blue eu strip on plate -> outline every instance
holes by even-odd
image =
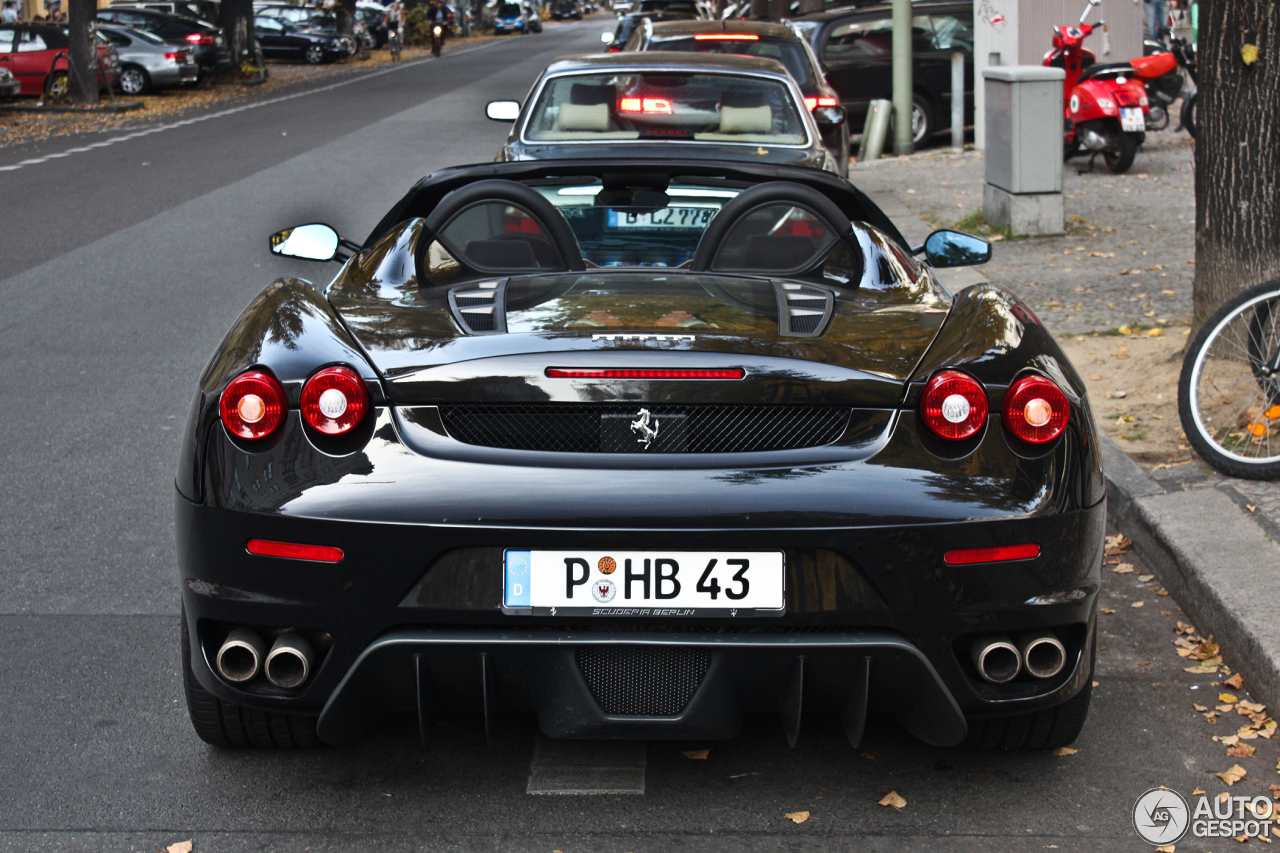
[[[508,607],[530,607],[530,551],[506,551],[505,556],[504,604]]]

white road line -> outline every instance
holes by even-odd
[[[647,745],[644,741],[608,741],[552,740],[538,733],[527,786],[527,794],[597,795],[604,794],[644,794]]]
[[[321,87],[235,107],[208,114],[136,131],[125,135],[33,159],[24,160],[14,164],[0,167],[0,172],[15,171],[24,167],[40,164],[72,154],[78,154],[153,134],[235,114],[249,110],[331,90],[437,60],[433,57],[396,63],[385,69],[374,71]],[[447,59],[483,49],[502,42],[496,41],[445,54],[438,59]]]

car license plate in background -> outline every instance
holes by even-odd
[[[607,223],[609,228],[664,229],[689,230],[703,230],[718,210],[713,207],[669,207],[660,210],[638,213],[609,209]]]
[[[784,561],[782,552],[538,551],[505,551],[504,613],[559,616],[591,615],[602,616],[714,616],[781,615],[784,611]]]
[[[1145,120],[1141,108],[1121,108],[1121,121],[1122,131],[1127,132],[1140,132],[1145,130]]]

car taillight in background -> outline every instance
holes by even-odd
[[[186,41],[194,45],[211,45],[215,43],[215,39],[213,35],[208,33],[192,33],[186,36]]]
[[[928,428],[937,435],[947,440],[964,440],[976,434],[985,423],[988,411],[987,396],[984,388],[975,379],[958,371],[951,370],[938,373],[927,384],[921,399],[920,408],[921,415]]]
[[[221,418],[226,428],[231,434],[243,439],[260,439],[266,437],[276,430],[283,421],[287,405],[283,388],[271,374],[262,371],[250,370],[238,376],[230,382],[220,398],[219,410]]]
[[[669,114],[673,112],[671,103],[668,99],[660,98],[654,98],[624,97],[619,100],[619,111],[633,113]]]
[[[354,371],[347,367],[335,366],[320,370],[308,379],[301,393],[300,405],[303,418],[312,428],[326,435],[335,436],[348,433],[358,426],[369,408],[369,398],[364,383]]]
[[[178,52],[166,52],[164,55],[166,59],[174,62],[181,63],[185,62],[188,55],[186,51],[180,51]]]
[[[811,112],[820,107],[832,107],[839,106],[839,102],[837,98],[831,97],[805,97],[804,101],[806,108]]]
[[[698,34],[694,36],[695,41],[759,41],[759,36],[755,34],[712,33],[708,34]]]
[[[1042,444],[1052,440],[1062,433],[1067,424],[1069,416],[1069,404],[1064,394],[1055,383],[1041,376],[1028,376],[1014,383],[1005,394],[1002,417],[1005,425],[1018,439],[1035,444]]]

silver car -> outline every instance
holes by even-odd
[[[133,29],[98,24],[98,31],[115,46],[120,62],[119,87],[127,95],[143,94],[158,88],[170,87],[196,82],[199,71],[191,48],[168,42],[151,33]]]

